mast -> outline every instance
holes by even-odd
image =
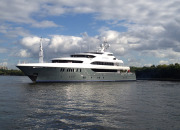
[[[40,40],[40,45],[39,58],[39,63],[43,63],[43,53],[42,40],[42,36]]]

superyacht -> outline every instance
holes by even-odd
[[[42,41],[40,44],[39,61],[39,63],[21,63],[17,64],[17,67],[27,76],[34,82],[90,82],[105,81],[109,82],[130,81],[135,81],[136,77],[135,73],[130,72],[130,67],[126,66],[124,66],[124,64],[122,60],[118,60],[113,54],[114,53],[106,52],[106,50],[111,46],[105,42],[104,42],[97,51],[90,52],[78,53],[70,55],[70,57],[54,58],[51,61],[51,63],[43,63],[43,56]]]

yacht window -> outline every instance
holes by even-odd
[[[117,70],[107,69],[92,69],[92,71],[97,72],[117,72]]]
[[[64,68],[62,68],[61,67],[60,72],[64,72]]]
[[[114,63],[112,62],[101,62],[95,61],[97,62],[92,62],[91,64],[99,65],[103,65],[114,66]]]
[[[118,62],[113,65],[118,66],[119,66],[119,63]]]
[[[88,58],[94,58],[96,56],[92,55],[71,55],[71,57],[75,57]]]
[[[83,63],[83,61],[71,60],[52,60],[52,63]]]
[[[108,56],[113,56],[113,54],[108,54]]]
[[[118,62],[113,65],[115,66],[123,66],[123,63]]]
[[[67,72],[75,72],[74,69],[70,68],[69,69],[68,67]]]

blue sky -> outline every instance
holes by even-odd
[[[171,1],[167,0],[160,1],[152,0],[136,0],[138,1],[130,0],[127,1],[123,0],[92,0],[90,1],[78,0],[5,0],[0,0],[0,66],[4,65],[14,69],[16,64],[20,61],[23,62],[38,62],[38,52],[40,40],[40,37],[43,37],[44,60],[50,63],[50,59],[56,57],[67,56],[72,53],[80,52],[81,51],[96,50],[100,43],[106,38],[111,47],[108,49],[118,58],[124,60],[126,65],[135,66],[143,66],[165,64],[180,63],[180,0],[175,0]]]

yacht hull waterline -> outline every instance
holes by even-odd
[[[106,44],[101,44],[99,50],[91,52],[78,53],[74,54],[69,57],[55,58],[53,58],[51,63],[43,63],[43,55],[42,44],[42,40],[41,40],[39,56],[39,63],[33,63],[23,64],[19,63],[16,67],[20,69],[27,76],[34,82],[91,82],[104,81],[109,82],[130,81],[135,81],[136,77],[135,73],[131,73],[130,71],[130,67],[126,66],[124,66],[124,64],[122,60],[118,60],[113,54],[109,52],[105,52],[106,49],[110,47],[110,45]]]
[[[23,66],[23,64],[20,64],[16,66],[21,70],[34,82],[94,82],[101,81],[108,82],[131,81],[135,81],[136,79],[136,75],[133,73],[127,73],[109,72],[95,72],[96,70],[100,70],[100,69],[82,68],[71,68],[53,67],[36,67],[38,68],[31,66]]]

